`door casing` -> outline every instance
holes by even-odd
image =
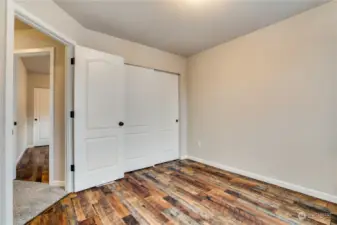
[[[76,42],[63,35],[52,27],[30,13],[20,6],[12,2],[8,8],[7,37],[6,62],[6,76],[5,85],[6,89],[5,92],[6,100],[5,104],[6,114],[5,134],[6,144],[6,149],[13,149],[12,137],[13,123],[13,71],[14,65],[12,61],[14,53],[18,53],[14,49],[14,19],[17,18],[36,29],[65,45],[66,50],[65,53],[65,119],[65,165],[65,178],[64,182],[53,180],[53,171],[50,171],[50,182],[52,185],[65,186],[65,189],[68,193],[73,192],[73,175],[70,168],[73,163],[73,152],[72,148],[73,128],[73,122],[69,115],[73,108],[73,77],[74,70],[71,64],[71,59],[74,55],[74,46]],[[13,191],[8,190],[12,187],[12,179],[5,181],[9,184],[6,187],[6,202],[11,202],[13,197]],[[13,160],[14,154],[12,154],[13,150],[8,150],[6,154],[7,159],[6,162],[6,167],[13,168]],[[8,207],[8,211],[12,211],[13,204],[6,204]],[[50,165],[50,169],[54,169],[54,165]],[[12,217],[7,220],[5,221],[12,221]],[[51,159],[49,163],[54,163]],[[34,49],[38,51],[42,49]]]

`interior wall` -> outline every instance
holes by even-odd
[[[27,111],[27,71],[25,67],[21,58],[17,56],[16,61],[15,81],[16,101],[16,118],[17,124],[16,128],[17,136],[16,154],[13,159],[15,160],[14,165],[16,164],[26,149],[28,144],[27,139]]]
[[[337,2],[332,2],[216,47],[189,58],[188,63],[188,89],[189,125],[188,154],[193,157],[221,165],[233,168],[296,185],[328,194],[337,197],[336,161],[337,155],[337,89]]]
[[[40,74],[30,73],[28,74],[27,91],[27,102],[28,102],[26,110],[28,122],[28,127],[27,125],[28,133],[28,145],[33,146],[33,140],[34,116],[34,88],[50,88],[50,75],[48,74]]]
[[[54,114],[55,118],[54,131],[54,180],[59,181],[64,181],[65,171],[64,173],[65,163],[65,97],[65,46],[61,43],[38,31],[34,29],[27,29],[25,30],[16,30],[14,44],[15,50],[23,49],[36,48],[54,47],[55,52],[54,81],[54,96],[55,94],[54,103]]]

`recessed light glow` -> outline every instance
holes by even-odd
[[[197,5],[202,4],[200,3],[205,2],[205,0],[186,0],[186,2],[190,4]]]

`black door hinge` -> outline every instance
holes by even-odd
[[[73,165],[71,165],[70,169],[73,173],[75,170],[75,166]]]
[[[73,56],[71,59],[71,65],[75,65],[75,58]]]
[[[70,111],[70,118],[74,118],[75,114],[74,115],[74,111]]]

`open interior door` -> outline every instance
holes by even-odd
[[[74,145],[75,149],[74,154],[75,171],[74,175],[75,191],[78,191],[113,181],[122,178],[124,174],[123,161],[123,142],[124,108],[125,85],[124,66],[124,62],[123,58],[76,45],[75,52],[75,84],[74,103],[75,115],[74,126],[75,130],[74,139]]]

